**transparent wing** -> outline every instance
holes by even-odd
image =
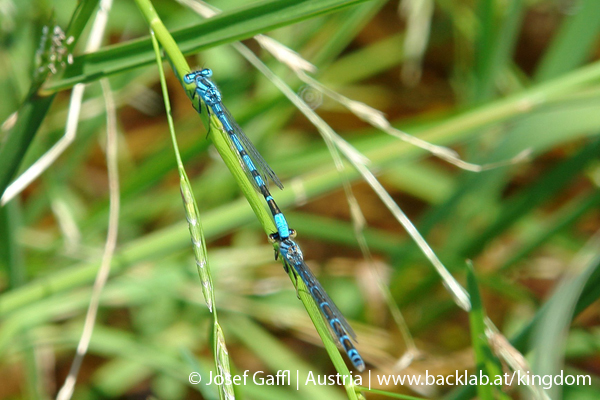
[[[258,151],[236,122],[227,108],[222,103],[221,105],[225,114],[239,139],[249,156],[252,160],[258,171],[267,185],[269,180],[273,181],[281,190],[283,186],[276,174],[271,168]]]
[[[301,278],[309,290],[309,292],[318,304],[318,300],[314,295],[310,289],[315,286],[323,297],[325,301],[327,301],[332,311],[343,327],[349,335],[355,342],[357,341],[355,333],[347,321],[337,307],[333,301],[327,294],[325,290],[309,268],[304,262],[300,262],[291,264],[296,272]],[[340,342],[328,321],[327,325],[338,343]],[[317,304],[319,310],[324,317],[327,318],[320,306]]]

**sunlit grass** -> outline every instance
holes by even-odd
[[[358,333],[359,349],[373,374],[453,374],[455,370],[497,370],[496,359],[512,370],[520,367],[520,353],[500,355],[501,346],[483,337],[487,316],[529,361],[535,373],[593,374],[596,348],[598,333],[594,314],[598,296],[598,187],[600,65],[590,59],[597,53],[598,1],[584,0],[564,11],[553,1],[478,2],[477,9],[465,2],[433,1],[430,38],[422,55],[407,61],[405,27],[396,12],[397,3],[330,0],[316,2],[213,3],[226,12],[206,21],[176,2],[151,2],[177,42],[169,44],[187,57],[175,59],[161,41],[172,62],[164,64],[179,148],[202,222],[214,284],[214,297],[233,372],[288,369],[301,373],[336,373],[322,342],[264,235],[273,227],[259,195],[229,173],[207,132],[179,81],[182,65],[211,67],[228,108],[285,184],[283,191],[270,188],[298,235],[306,260]],[[146,21],[133,2],[115,2],[110,14],[105,46],[90,55],[82,53],[97,2],[84,0],[76,13],[72,2],[53,0],[57,24],[74,37],[73,61],[64,71],[39,82],[32,81],[33,58],[49,8],[34,14],[30,2],[3,2],[12,6],[0,9],[0,122],[0,186],[4,188],[63,135],[70,86],[88,81],[77,136],[71,147],[21,195],[0,208],[0,322],[0,347],[3,371],[23,370],[5,398],[56,396],[73,357],[105,242],[108,217],[108,193],[104,153],[105,117],[98,79],[108,77],[119,107],[121,202],[119,242],[89,350],[73,398],[121,397],[143,393],[162,398],[218,398],[217,387],[188,384],[188,373],[214,371],[215,324],[205,304],[179,192],[180,183]],[[501,162],[529,149],[532,160],[479,173],[462,171],[366,124],[326,97],[315,112],[370,160],[369,168],[414,223],[458,283],[480,293],[470,315],[459,308],[433,268],[349,163],[344,170],[366,218],[364,237],[375,260],[367,263],[361,252],[338,170],[316,130],[289,101],[228,45],[266,32],[318,67],[313,77],[342,95],[383,111],[394,127],[437,145],[450,146],[466,161],[481,164]],[[247,398],[346,398],[354,395],[334,386],[268,387],[251,384],[234,388]],[[401,371],[393,368],[410,347],[404,342],[372,274],[375,265],[403,315],[421,357]],[[490,398],[501,389],[438,387],[436,392],[373,386],[383,392],[421,397]],[[249,39],[245,44],[297,93],[305,93],[299,80]],[[554,387],[547,392],[553,398],[596,398],[600,390],[595,382],[591,387]],[[421,69],[421,81],[406,82],[406,61]],[[544,16],[554,21],[547,34],[534,29]],[[535,388],[512,387],[506,395],[531,395]],[[256,203],[240,195],[240,187],[256,197]],[[467,274],[466,259],[472,260],[474,275]],[[411,24],[423,21],[409,12]],[[16,125],[8,116],[19,110]],[[227,153],[226,141],[218,151]]]

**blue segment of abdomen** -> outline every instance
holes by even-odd
[[[220,103],[216,103],[211,107],[213,111],[217,116],[223,125],[225,129],[228,133],[233,132],[233,127],[230,122],[227,118],[223,109]]]
[[[290,235],[289,227],[285,218],[283,214],[280,214],[282,213],[274,215],[274,218],[275,222],[278,232],[280,238],[288,238]]]
[[[238,135],[232,134],[230,136],[232,141],[238,152],[242,152],[244,149],[237,136]]]

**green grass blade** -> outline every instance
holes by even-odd
[[[554,78],[575,68],[583,64],[590,55],[598,41],[598,34],[600,31],[600,20],[597,15],[600,15],[600,3],[596,0],[582,0],[571,5],[576,8],[575,12],[565,18],[551,45],[540,62],[535,75],[535,81],[545,81]]]
[[[23,258],[22,250],[17,242],[17,234],[19,229],[22,224],[20,206],[18,201],[12,202],[0,208],[0,248],[0,269],[6,269],[6,274],[8,277],[8,289],[12,290],[26,283],[26,270]],[[34,399],[44,399],[42,382],[40,378],[38,362],[36,358],[35,349],[25,345],[30,341],[31,337],[29,330],[25,329],[17,340],[25,349],[24,353],[26,392],[29,398]]]
[[[194,26],[173,31],[172,36],[181,52],[187,55],[222,44],[245,39],[264,32],[288,25],[364,2],[365,0],[325,0],[316,2],[307,0],[269,0],[221,14]],[[73,64],[68,67],[63,78],[46,85],[45,90],[52,92],[63,90],[77,83],[86,82],[153,63],[154,58],[150,37],[107,47],[97,52],[76,57]],[[161,45],[166,48],[159,36],[161,32],[153,26]],[[190,69],[177,71],[180,76],[188,72]],[[147,3],[141,10],[150,10]]]
[[[73,36],[74,40],[72,44],[68,45],[70,49],[73,49],[79,40],[84,29],[92,14],[98,5],[100,0],[84,0],[79,2],[76,9],[74,13],[71,21],[66,31],[66,36]]]
[[[472,265],[469,263],[467,267],[467,287],[471,302],[471,308],[469,315],[472,344],[474,351],[477,369],[482,372],[492,383],[496,376],[502,375],[502,368],[498,360],[494,355],[488,341],[486,333],[486,315],[483,307],[476,277]],[[499,398],[508,399],[501,391],[501,387],[493,385],[482,384],[477,386],[478,395],[480,399],[484,399],[491,400],[496,398],[495,393]]]
[[[502,23],[492,43],[488,24],[493,26],[488,19],[480,20],[482,25],[483,33],[479,47],[476,52],[478,64],[477,72],[478,76],[475,89],[475,102],[483,102],[489,100],[494,93],[496,86],[497,80],[501,73],[510,66],[513,50],[516,44],[525,8],[523,0],[512,0],[509,5],[509,9],[501,19]],[[490,3],[489,8],[495,1],[488,1],[484,3]]]
[[[472,266],[469,265],[467,271],[467,288],[471,302],[471,309],[469,313],[469,318],[470,322],[472,346],[474,351],[477,370],[483,372],[489,379],[489,372],[486,367],[491,357],[491,351],[486,338],[485,329],[485,317],[477,283]],[[487,385],[477,385],[478,397],[482,400],[490,400],[494,398],[492,387]]]
[[[534,328],[532,344],[535,356],[532,367],[535,373],[544,376],[548,375],[553,376],[559,375],[564,368],[564,348],[566,344],[567,337],[576,306],[581,296],[583,288],[590,280],[591,275],[597,271],[597,261],[600,256],[598,235],[580,253],[578,258],[572,262],[571,272],[567,270],[567,274],[553,295],[547,303],[548,311],[540,319]],[[561,386],[553,385],[545,390],[549,398],[561,398]]]
[[[13,128],[8,131],[6,139],[0,148],[0,193],[3,193],[11,181],[19,167],[26,152],[54,99],[55,95],[45,96],[37,96],[34,92],[25,102],[18,111],[18,118]]]
[[[26,275],[22,258],[23,256],[22,251],[17,242],[17,235],[18,229],[21,224],[20,217],[20,205],[16,202],[0,208],[0,236],[3,240],[0,240],[0,266],[4,270],[7,277],[7,283],[9,287],[13,289],[22,285],[26,282]]]
[[[495,37],[494,33],[495,23],[495,7],[497,2],[493,0],[481,0],[476,7],[478,26],[476,37],[475,48],[475,69],[480,75],[485,70],[485,66],[491,56],[490,50],[492,51]]]

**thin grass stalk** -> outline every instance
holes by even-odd
[[[479,372],[484,374],[492,383],[495,376],[502,375],[502,369],[492,352],[485,333],[486,327],[486,316],[481,299],[477,281],[472,264],[468,262],[467,269],[467,288],[470,296],[472,308],[469,312],[469,318],[471,330],[471,338],[472,346],[475,356],[476,366]],[[477,389],[480,400],[491,400],[495,398],[495,395],[504,400],[508,398],[501,392],[501,388],[494,385],[478,385]]]
[[[188,178],[184,168],[176,138],[167,86],[158,43],[152,30],[151,32],[152,42],[155,51],[162,91],[168,123],[180,178],[180,188],[186,217],[192,242],[195,261],[199,275],[204,298],[213,320],[213,334],[211,335],[213,343],[213,353],[218,376],[231,377],[230,361],[223,332],[218,320],[214,291],[214,286],[208,261],[207,249],[198,207]],[[234,391],[230,380],[225,379],[218,384],[220,399],[235,399]]]
[[[57,395],[57,400],[69,400],[72,396],[83,359],[88,350],[94,328],[100,301],[100,297],[108,279],[112,260],[116,248],[119,222],[120,197],[119,188],[117,148],[117,132],[116,111],[108,82],[105,78],[101,82],[106,103],[107,115],[107,140],[106,155],[108,171],[110,205],[108,231],[102,261],[93,286],[91,300],[85,317],[84,328],[77,347],[76,355],[63,385]]]

